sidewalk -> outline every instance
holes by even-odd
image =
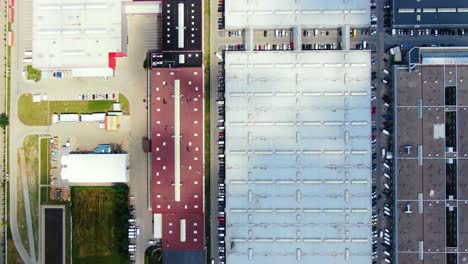
[[[6,112],[5,98],[6,86],[6,78],[7,66],[6,59],[7,47],[5,46],[0,49],[0,67],[2,67],[2,70],[0,70],[0,113]],[[3,39],[6,46],[7,24],[7,1],[0,1],[0,7],[1,13],[6,14],[3,16],[1,16],[0,23],[0,28],[3,28]],[[2,175],[1,179],[4,179],[5,165],[5,134],[1,130],[0,137],[0,160],[3,161],[0,172]],[[6,240],[5,228],[0,228],[0,264],[5,263],[5,253],[6,245],[4,244]],[[0,197],[0,222],[2,223],[6,222],[5,215],[5,189],[3,183],[0,186],[1,199]]]

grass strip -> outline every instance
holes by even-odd
[[[205,224],[206,242],[207,253],[206,251],[207,259],[207,264],[210,264],[211,252],[210,227],[211,226],[210,217],[211,208],[210,199],[211,195],[210,188],[210,182],[211,177],[210,172],[211,167],[210,156],[210,0],[204,0],[204,26],[203,30],[204,46],[204,64],[205,102],[205,127],[204,131],[205,153]]]

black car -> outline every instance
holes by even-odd
[[[266,29],[263,33],[264,37],[267,37],[267,32]]]

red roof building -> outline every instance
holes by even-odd
[[[152,209],[154,214],[154,233],[156,238],[162,238],[162,250],[204,250],[205,235],[204,224],[204,110],[203,71],[202,67],[186,68],[155,68],[151,70],[150,104],[151,126]]]

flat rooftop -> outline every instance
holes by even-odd
[[[162,51],[150,51],[148,54],[148,61],[150,64],[149,66],[152,68],[158,68],[181,67],[198,67],[202,66],[203,62],[203,54],[201,51],[197,52],[177,51],[168,51],[170,52]]]
[[[188,264],[202,264],[207,263],[204,261],[205,255],[206,254],[202,251],[196,250],[198,251],[192,250],[164,250],[163,253],[163,259],[164,259],[163,263],[167,263]]]
[[[228,29],[237,29],[250,27],[257,28],[291,28],[295,26],[310,27],[336,27],[344,25],[349,25],[357,27],[362,27],[370,25],[370,6],[368,0],[351,0],[347,1],[341,0],[321,0],[307,1],[285,0],[238,0],[234,1],[225,1],[225,27]]]
[[[398,263],[413,264],[450,263],[447,259],[454,257],[461,263],[467,263],[468,251],[468,190],[468,138],[464,135],[468,133],[468,84],[468,65],[432,65],[419,66],[415,71],[409,72],[405,69],[398,69],[395,74],[395,103],[395,141],[396,209],[397,247]],[[418,258],[420,249],[423,253],[423,260]],[[424,241],[421,249],[418,241]],[[411,213],[406,212],[409,206]]]
[[[151,118],[152,161],[152,209],[154,214],[162,214],[162,240],[163,250],[204,250],[204,165],[203,136],[204,117],[203,102],[203,70],[200,66],[196,68],[179,68],[175,69],[163,68],[156,68],[151,70],[151,106],[150,110]],[[186,240],[182,241],[180,232],[185,233]],[[185,224],[181,224],[181,219],[185,219]]]
[[[350,259],[345,263],[371,263],[371,198],[371,151],[370,52],[356,51],[272,52],[226,52],[225,66],[226,82],[225,101],[226,115],[225,119],[226,137],[225,143],[226,167],[226,240],[226,263],[344,263],[348,254]]]
[[[202,50],[202,0],[174,0],[172,1],[164,1],[162,5],[163,6],[162,15],[162,26],[163,38],[162,49],[165,51],[178,51],[182,50],[189,51],[198,51]]]
[[[90,184],[98,184],[102,183],[106,184],[111,183],[128,183],[128,154],[78,154],[61,155],[61,179],[71,185]]]
[[[464,26],[468,25],[468,2],[464,0],[453,0],[449,1],[437,0],[426,0],[422,1],[418,0],[393,0],[393,15],[394,25],[399,26]]]
[[[100,68],[109,68],[109,52],[120,52],[122,48],[121,34],[122,28],[122,0],[34,0],[33,5],[33,67],[42,69]]]
[[[65,259],[65,255],[64,226],[65,217],[64,214],[64,208],[51,207],[42,207],[43,219],[43,239],[44,243],[43,250],[43,256],[41,260],[46,263],[55,264],[59,264],[64,263]]]

